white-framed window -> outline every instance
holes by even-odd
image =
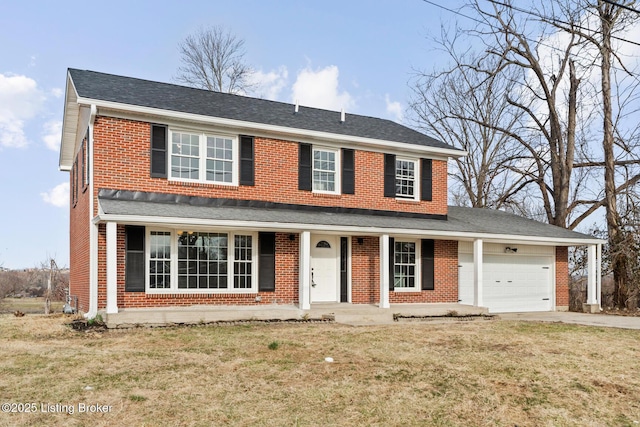
[[[164,231],[151,231],[148,239],[149,243],[149,259],[147,264],[149,269],[148,280],[148,287],[151,289],[169,289],[171,286],[171,233]]]
[[[186,293],[214,293],[257,292],[257,233],[237,233],[170,230],[148,230],[146,288],[149,293],[177,292]]]
[[[238,179],[238,142],[236,137],[196,132],[176,130],[170,130],[171,145],[170,168],[170,179],[174,180],[203,182],[230,185],[237,185]]]
[[[418,161],[410,159],[396,158],[396,169],[395,177],[396,197],[401,199],[414,200],[418,200],[419,193],[418,188]]]
[[[419,245],[417,241],[412,241],[394,240],[394,291],[415,291],[420,289],[419,272]]]
[[[313,147],[312,174],[312,188],[314,192],[339,194],[339,166],[340,156],[338,150],[318,147]]]

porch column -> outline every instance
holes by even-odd
[[[390,247],[389,234],[384,234],[380,236],[380,293],[379,308],[390,308],[389,297],[390,278],[390,267],[389,263]]]
[[[117,224],[114,222],[107,222],[106,227],[106,298],[107,296],[106,311],[107,314],[118,313],[117,298]]]
[[[474,301],[473,305],[478,307],[483,306],[483,239],[476,239],[473,244],[474,272]]]
[[[587,289],[587,304],[592,305],[598,304],[597,289],[597,282],[596,278],[597,274],[597,258],[596,254],[597,248],[595,244],[588,246],[588,259],[587,272],[588,276]]]
[[[602,309],[602,305],[601,296],[602,296],[601,281],[602,271],[601,273],[602,255],[602,244],[597,244],[596,255],[597,260],[596,263],[596,298],[599,305],[599,309]]]
[[[310,259],[311,257],[310,252],[311,250],[310,231],[304,231],[300,233],[299,268],[299,308],[303,310],[310,310],[310,280],[311,274]]]

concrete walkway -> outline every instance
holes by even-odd
[[[555,322],[593,326],[607,327],[629,329],[640,329],[640,317],[611,315],[599,314],[590,314],[570,312],[536,312],[534,313],[508,313],[498,314],[499,318],[505,320],[537,321],[540,322]]]

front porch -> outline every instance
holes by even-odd
[[[465,316],[477,316],[489,314],[487,308],[451,303],[415,304],[391,304],[389,308],[381,308],[377,305],[338,303],[328,303],[326,304],[312,304],[309,310],[302,310],[296,305],[237,306],[199,305],[184,307],[166,307],[121,309],[118,313],[102,314],[108,328],[152,327],[176,325],[193,325],[219,322],[252,321],[286,321],[312,319],[333,318],[338,323],[354,325],[392,324],[396,315],[404,317],[450,316],[454,314]]]

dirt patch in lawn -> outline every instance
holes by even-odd
[[[62,317],[27,316],[20,318],[0,316],[0,395],[2,402],[36,403],[38,410],[30,413],[8,413],[0,417],[0,425],[120,425],[126,420],[127,425],[263,425],[267,426],[368,425],[441,425],[505,425],[532,426],[635,425],[640,419],[640,378],[637,374],[637,361],[640,356],[640,331],[557,324],[500,321],[440,324],[416,323],[355,327],[336,324],[290,324],[280,323],[125,330],[78,334],[65,324],[70,320]],[[91,404],[110,408],[105,412],[79,412]],[[56,405],[66,405],[67,412],[43,411]]]

